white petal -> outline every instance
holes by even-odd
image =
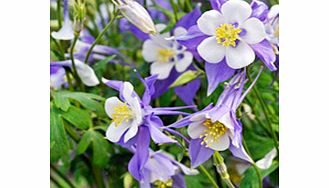
[[[231,119],[230,114],[231,113],[227,113],[223,115],[218,121],[225,125],[227,128],[235,130],[234,129],[234,125]]]
[[[199,122],[194,122],[189,125],[188,128],[188,135],[193,139],[199,138],[202,133],[204,133],[204,131],[206,128],[202,123],[204,122],[202,121],[197,121]]]
[[[221,11],[227,22],[231,24],[236,23],[242,24],[251,14],[252,12],[252,10],[250,6],[247,2],[240,0],[230,0],[223,4],[221,8]]]
[[[215,36],[211,37],[209,37],[205,39],[201,42],[197,48],[197,50],[200,56],[206,61],[210,63],[218,63],[223,60],[224,56],[225,58],[226,49],[225,47],[218,43]]]
[[[76,66],[77,72],[82,82],[87,86],[95,86],[99,84],[100,83],[94,71],[91,67],[84,63],[76,59],[74,61]]]
[[[156,60],[157,58],[157,50],[160,48],[158,44],[153,41],[149,39],[147,40],[143,43],[142,52],[143,58],[148,62],[152,62]]]
[[[240,40],[237,46],[234,48],[231,47],[227,49],[226,56],[226,61],[228,65],[229,66],[234,69],[239,69],[247,66],[253,62],[255,58],[255,54],[251,47],[243,41]]]
[[[114,107],[119,106],[117,105],[121,105],[124,103],[122,102],[116,97],[110,97],[112,98],[108,98],[105,102],[105,111],[110,118],[113,119],[112,115],[114,112]]]
[[[175,65],[175,67],[178,72],[182,72],[186,70],[192,62],[193,58],[193,56],[191,52],[185,51],[183,54],[183,58],[177,61]]]
[[[179,166],[185,175],[195,175],[199,174],[198,170],[192,168],[188,168],[188,167],[178,162],[176,164]]]
[[[198,113],[200,114],[192,115],[193,116],[189,119],[192,121],[204,121],[206,118],[206,114],[204,113]]]
[[[187,33],[187,30],[185,28],[181,27],[177,27],[174,31],[174,36],[176,37]]]
[[[215,35],[216,28],[220,26],[220,24],[225,23],[225,19],[218,11],[214,10],[210,10],[202,14],[200,18],[197,21],[198,28],[204,33],[211,36]]]
[[[162,33],[161,32],[167,27],[165,24],[156,24],[155,27],[157,31],[158,32],[162,34],[159,35],[164,38],[170,37],[170,33],[168,32]]]
[[[229,148],[230,142],[229,137],[226,132],[225,134],[220,137],[217,141],[212,142],[209,146],[211,149],[218,151],[223,151]],[[211,137],[209,136],[206,138],[209,140],[211,140]]]
[[[265,169],[269,168],[272,164],[273,159],[277,156],[277,151],[275,147],[274,149],[272,149],[269,153],[265,155],[265,157],[256,162],[256,164],[259,168],[264,169]]]
[[[265,37],[266,36],[265,29],[265,28],[262,22],[259,20],[255,18],[251,18],[247,20],[240,26],[240,27],[246,30],[246,34],[240,37],[249,44],[253,44],[261,42]]]
[[[54,30],[51,34],[53,38],[60,40],[72,40],[74,38],[74,34],[72,26],[72,23],[70,21],[66,21],[60,30],[56,32]]]
[[[151,72],[152,75],[156,75],[156,74],[158,75],[158,79],[160,80],[168,78],[169,75],[174,65],[174,63],[168,63],[170,62],[165,63],[161,63],[155,62],[156,63],[152,63],[150,72]]]
[[[112,142],[117,142],[119,141],[121,137],[124,133],[130,126],[130,124],[124,121],[119,125],[117,126],[116,127],[114,122],[111,123],[106,132],[106,135],[107,139],[111,141]]]
[[[133,121],[132,120],[131,126],[127,132],[126,133],[124,137],[124,143],[125,143],[137,134],[138,129],[138,125],[137,122]]]

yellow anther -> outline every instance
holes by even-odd
[[[155,181],[154,184],[155,186],[156,184],[157,188],[165,188],[172,187],[173,181],[172,179],[167,180],[169,181],[163,182],[159,180]]]
[[[124,104],[120,104],[114,107],[114,113],[112,114],[112,118],[115,123],[116,126],[120,125],[123,121],[129,122],[129,121],[133,116],[133,114],[131,110],[127,104],[123,103]]]
[[[203,134],[200,135],[200,138],[204,137],[203,138],[203,142],[202,140],[201,145],[206,144],[206,147],[209,147],[213,142],[217,141],[220,137],[226,133],[227,129],[227,128],[225,125],[218,121],[214,122],[211,121],[211,119],[206,119],[203,123],[204,126],[208,128],[206,129],[205,129]],[[212,136],[211,140],[208,140],[207,136],[209,135]]]
[[[236,45],[236,40],[238,39],[239,35],[239,34],[242,30],[240,28],[236,28],[231,24],[221,24],[220,27],[216,28],[216,39],[218,43],[223,45],[224,46],[228,47],[231,46],[235,47]]]
[[[165,48],[161,48],[163,49],[158,49],[157,58],[158,62],[163,63],[165,63],[169,61],[174,55],[175,54],[173,50]]]

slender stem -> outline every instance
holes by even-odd
[[[217,169],[217,171],[220,175],[225,184],[230,188],[235,188],[234,184],[231,182],[230,177],[227,171],[227,168],[224,162],[224,160],[221,155],[220,155],[218,151],[215,151],[213,156],[214,158],[215,165]]]
[[[69,72],[70,71],[66,68],[65,67],[65,72],[66,76],[69,86],[70,91],[74,91],[74,90],[71,78]]]
[[[219,188],[219,187],[216,182],[212,177],[208,171],[207,171],[203,165],[200,165],[199,168],[207,177],[215,188]]]
[[[277,149],[277,152],[279,152],[278,146],[279,146],[277,137],[275,133],[270,120],[269,117],[266,105],[261,95],[258,90],[256,83],[252,89],[260,103],[267,123],[270,129],[270,131],[272,135],[276,149]],[[246,73],[247,71],[247,76],[250,81],[251,79],[251,77],[249,72],[247,69]]]
[[[50,178],[53,183],[58,187],[62,187],[58,181],[50,174]]]
[[[65,57],[65,53],[60,43],[50,35],[51,40],[53,40],[53,41],[57,47],[60,52],[61,57],[59,58],[64,59]]]
[[[111,19],[109,23],[108,23],[97,37],[90,47],[88,51],[84,62],[87,64],[88,61],[92,51],[95,46],[100,40],[102,37],[111,26],[113,23],[115,19],[117,14],[116,14],[112,17],[111,18]]]
[[[74,48],[78,39],[79,34],[77,33],[75,33],[72,45],[70,51],[70,58],[72,62],[72,64],[73,74],[82,92],[83,90],[84,92],[84,85],[83,85],[81,80],[78,74],[75,63],[74,56]]]
[[[51,164],[51,169],[52,169],[66,182],[71,188],[75,188],[75,187],[71,181],[63,174],[61,174],[63,173],[59,171],[55,166]]]
[[[59,28],[63,27],[62,26],[61,19],[61,0],[57,0],[57,17]]]
[[[262,181],[263,179],[260,173],[259,169],[255,163],[252,163],[252,164],[256,171],[256,173],[258,177],[259,182],[259,186],[260,188],[264,187],[262,185]],[[246,143],[244,139],[242,139],[242,143],[248,155],[251,156],[250,153],[249,148],[248,148]]]

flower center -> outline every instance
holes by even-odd
[[[169,181],[163,182],[159,180],[155,181],[154,184],[155,186],[156,184],[157,188],[163,188],[172,187],[173,181],[172,179],[167,180]]]
[[[114,113],[112,115],[113,118],[112,118],[115,124],[115,126],[118,126],[124,121],[128,122],[133,116],[133,114],[131,110],[127,104],[125,102],[124,104],[120,104],[114,107]]]
[[[209,147],[211,144],[212,143],[218,140],[221,136],[225,134],[227,130],[227,128],[225,125],[218,121],[214,122],[211,121],[211,119],[206,119],[203,123],[204,126],[208,128],[206,129],[205,129],[203,134],[200,135],[200,138],[204,137],[202,143],[201,143],[202,145],[206,143],[206,147]],[[211,140],[208,140],[208,138],[211,138]]]
[[[228,47],[231,46],[235,47],[236,45],[236,40],[238,39],[240,31],[241,32],[243,31],[239,28],[235,28],[232,24],[228,24],[224,23],[226,24],[221,24],[220,27],[216,28],[216,39],[218,43],[223,45],[224,46]]]
[[[164,48],[160,49],[158,49],[158,51],[157,58],[158,62],[163,63],[165,63],[169,61],[174,55],[174,51],[170,49]]]

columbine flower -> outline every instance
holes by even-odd
[[[243,99],[255,82],[260,74],[260,71],[256,78],[246,91],[243,94],[243,90],[246,79],[245,70],[240,72],[235,76],[231,80],[225,87],[215,106],[210,105],[203,110],[184,118],[168,127],[177,128],[189,125],[188,130],[188,134],[192,139],[189,147],[189,151],[192,167],[195,167],[201,164],[210,158],[214,151],[223,151],[229,148],[233,155],[252,163],[253,161],[244,150],[242,143],[242,125],[236,116],[236,110]]]
[[[162,80],[168,78],[172,69],[175,67],[177,72],[182,72],[186,70],[192,62],[193,56],[191,52],[187,51],[185,47],[181,45],[174,40],[165,39],[170,37],[170,33],[164,33],[156,36],[151,36],[151,38],[145,41],[143,45],[142,53],[145,60],[152,63],[150,70],[152,75],[158,75],[158,79]],[[178,36],[186,33],[187,31],[182,27],[177,27],[174,31],[174,36]],[[167,27],[163,24],[156,25],[158,31],[160,32]]]
[[[145,91],[142,99],[141,100],[134,90],[134,88],[131,83],[127,82],[117,81],[111,80],[107,80],[103,78],[103,82],[110,87],[119,91],[120,93],[120,100],[116,97],[112,97],[106,100],[105,105],[105,109],[109,117],[113,120],[106,133],[108,139],[113,142],[119,142],[122,137],[123,139],[123,143],[127,142],[137,134],[139,128],[143,127],[147,128],[153,140],[157,143],[172,143],[177,141],[170,138],[163,133],[160,129],[163,125],[163,124],[158,115],[187,115],[183,112],[173,111],[185,108],[191,108],[191,106],[179,107],[166,107],[152,108],[150,105],[151,98],[155,91],[153,86],[156,76],[151,76],[144,80],[141,78],[145,86]]]
[[[99,84],[99,81],[93,69],[89,66],[77,59],[74,60],[76,67],[78,76],[79,76],[84,85],[89,86],[95,86]],[[72,61],[70,60],[64,60],[66,61],[51,62],[51,67],[67,67],[72,69]],[[62,69],[61,73],[63,73],[60,75],[64,76],[63,69]],[[56,80],[60,80],[62,79],[56,78]],[[52,78],[51,79],[52,81]]]
[[[57,32],[53,31],[51,34],[53,38],[60,40],[72,40],[74,38],[74,34],[73,29],[72,22],[70,21],[68,9],[68,0],[64,0],[64,9],[63,7],[64,22],[62,28],[58,31]]]
[[[63,67],[55,66],[51,66],[50,69],[50,87],[56,90],[56,89],[60,89],[62,85],[64,85],[66,83],[65,76],[66,72],[65,74],[65,69]]]
[[[204,13],[199,19],[197,24],[189,28],[187,34],[176,38],[179,43],[187,47],[187,49],[193,53],[194,57],[198,60],[202,57],[205,61],[205,70],[208,82],[208,90],[207,94],[210,95],[216,88],[218,84],[232,77],[238,68],[244,67],[253,62],[256,54],[272,72],[276,70],[275,63],[276,57],[273,51],[272,46],[265,38],[265,29],[262,22],[267,14],[265,10],[264,4],[255,4],[255,0],[250,5],[243,1],[239,0],[210,0],[213,9]]]
[[[115,2],[119,8],[123,16],[128,19],[128,20],[142,31],[145,33],[153,34],[157,32],[156,31],[153,21],[150,16],[149,14],[142,5],[133,0],[117,0],[117,2]]]
[[[221,5],[221,12],[214,10],[207,11],[201,16],[197,22],[198,28],[205,34],[210,36],[201,42],[197,49],[201,57],[210,63],[219,63],[225,58],[227,63],[231,68],[236,69],[242,68],[252,63],[255,58],[255,54],[249,44],[255,44],[261,42],[265,37],[265,31],[263,23],[256,18],[249,18],[252,12],[252,10],[249,4],[240,0],[231,0]]]
[[[186,186],[183,173],[187,175],[194,175],[198,174],[198,171],[194,169],[191,169],[180,163],[175,160],[173,156],[163,151],[158,151],[156,152],[150,151],[150,154],[144,167],[143,172],[144,177],[140,182],[140,187],[151,187],[150,184],[152,184],[156,187],[163,188],[170,187],[185,188]]]

